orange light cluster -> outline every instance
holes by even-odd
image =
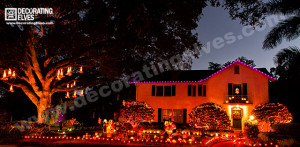
[[[66,75],[71,76],[72,74],[72,67],[68,67]]]
[[[57,72],[57,78],[55,79],[60,80],[64,77],[64,70],[63,69],[59,69]],[[65,75],[70,76],[72,75],[72,68],[70,65],[68,68],[67,66],[67,71]],[[80,67],[78,72],[81,73],[83,73],[83,67],[82,66]]]
[[[64,77],[63,69],[59,69],[61,70],[58,70],[57,74],[57,78],[55,79],[60,80]]]
[[[10,67],[7,71],[5,70],[4,69],[2,78],[0,78],[2,80],[8,80],[9,78],[14,79],[12,78],[16,78],[16,73],[13,69],[12,71]]]
[[[72,98],[76,98],[77,97],[77,93],[78,92],[74,91],[72,97]],[[67,91],[65,98],[70,98],[70,93]],[[79,95],[80,96],[84,96],[84,91],[82,89]]]

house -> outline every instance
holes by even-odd
[[[269,101],[269,94],[268,85],[269,81],[277,80],[270,76],[265,68],[260,68],[256,69],[238,60],[218,71],[210,70],[199,70],[177,71],[167,71],[146,81],[138,82],[133,82],[136,87],[136,101],[143,101],[149,104],[155,111],[155,117],[154,122],[161,122],[170,118],[170,115],[173,115],[175,123],[188,123],[189,118],[189,114],[193,108],[204,103],[211,102],[222,105],[230,118],[232,127],[236,130],[242,130],[244,127],[244,121],[248,120],[251,112],[254,107],[259,104],[268,103]]]

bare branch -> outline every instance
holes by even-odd
[[[21,88],[23,91],[30,99],[37,107],[38,104],[38,96],[31,90],[30,89],[30,88],[23,84],[18,84],[12,83],[8,81],[2,81],[5,83],[9,85],[10,85]]]

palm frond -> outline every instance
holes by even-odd
[[[275,47],[282,42],[283,37],[284,38],[288,41],[290,41],[300,36],[300,17],[298,16],[293,16],[277,24],[267,35],[263,43],[263,49],[271,49]]]
[[[274,61],[276,65],[284,65],[286,63],[290,62],[291,59],[292,61],[295,57],[300,55],[300,51],[298,47],[294,46],[290,46],[292,47],[285,48],[281,50],[281,51],[276,54]]]
[[[300,8],[298,4],[295,4],[295,0],[273,0],[267,3],[266,4],[267,13],[270,14],[275,14],[292,15],[299,15],[300,13]]]

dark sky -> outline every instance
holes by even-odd
[[[232,32],[234,36],[242,35],[242,29],[244,26],[239,23],[239,20],[232,20],[229,15],[224,9],[220,8],[206,7],[204,10],[203,15],[198,24],[199,25],[196,31],[199,35],[198,39],[207,49],[210,43],[210,52],[208,53],[201,51],[202,56],[199,57],[199,59],[194,59],[193,62],[192,69],[196,70],[199,69],[208,69],[208,62],[212,61],[219,63],[224,63],[227,61],[233,60],[240,56],[244,56],[255,61],[256,67],[264,67],[268,69],[275,66],[273,59],[276,53],[282,49],[291,46],[299,46],[300,37],[297,39],[290,42],[283,41],[279,46],[274,49],[270,50],[262,50],[262,43],[266,34],[270,31],[272,23],[267,24],[265,29],[260,31],[255,30],[253,34],[243,38],[239,40],[236,36],[236,41],[230,44],[224,43],[223,47],[217,49],[211,44],[215,38],[220,37],[224,39],[224,35],[227,33]],[[249,33],[252,29],[246,29]]]

